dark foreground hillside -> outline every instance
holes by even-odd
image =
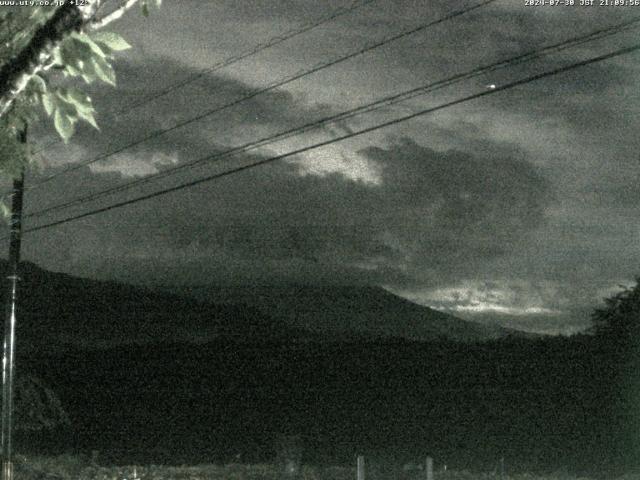
[[[502,456],[514,469],[551,471],[564,467],[581,472],[631,467],[636,461],[637,436],[627,385],[634,380],[632,364],[586,337],[571,339],[504,340],[481,344],[386,342],[293,345],[214,342],[202,345],[156,345],[24,358],[20,365],[37,373],[58,392],[73,421],[73,432],[47,440],[42,435],[21,440],[23,448],[55,448],[86,452],[99,449],[106,459],[126,463],[168,463],[224,461],[239,455],[248,462],[266,461],[275,458],[275,440],[283,435],[299,435],[304,446],[304,458],[309,462],[349,463],[356,453],[392,455],[409,460],[430,454],[456,468],[491,469]]]
[[[120,480],[135,479],[139,480],[188,479],[211,480],[245,479],[256,480],[281,480],[287,478],[295,478],[307,480],[352,480],[356,478],[356,466],[302,465],[296,476],[284,476],[282,465],[277,463],[263,464],[249,464],[231,463],[223,465],[206,464],[200,465],[167,466],[155,465],[133,465],[111,466],[98,465],[83,457],[63,455],[56,457],[29,457],[19,464],[16,473],[16,480],[41,480],[45,478],[68,480],[79,478],[90,480]],[[515,474],[507,472],[489,472],[480,474],[476,472],[445,470],[443,465],[436,465],[434,472],[434,480],[579,480],[561,471],[547,475]],[[426,476],[422,470],[408,470],[401,465],[393,465],[366,458],[365,465],[366,478],[373,480],[421,480]],[[631,480],[636,477],[629,475],[618,477],[618,480]]]

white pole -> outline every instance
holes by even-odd
[[[426,480],[433,480],[433,458],[429,456],[426,459],[425,468],[426,476]]]
[[[364,456],[360,455],[357,458],[357,480],[365,480],[365,461]]]

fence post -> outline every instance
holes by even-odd
[[[364,456],[360,455],[357,458],[357,480],[365,480],[365,461]]]
[[[429,456],[427,456],[425,464],[425,468],[426,480],[433,480],[433,458]]]

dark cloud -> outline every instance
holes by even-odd
[[[463,104],[398,126],[208,184],[38,233],[25,241],[26,257],[51,268],[90,276],[113,277],[144,283],[248,283],[299,282],[378,283],[426,298],[436,290],[447,290],[460,307],[476,307],[458,288],[474,292],[477,297],[512,309],[541,308],[554,314],[502,316],[504,322],[552,331],[557,322],[571,329],[585,321],[585,312],[615,286],[632,278],[640,259],[636,248],[639,196],[637,58],[629,55]],[[138,17],[129,16],[117,27],[135,47],[118,60],[118,88],[93,85],[91,92],[99,112],[100,133],[83,126],[69,146],[50,148],[43,152],[44,171],[31,175],[31,184],[65,164],[83,161],[257,91],[274,81],[457,9],[449,2],[377,2],[216,73],[210,73],[128,114],[116,113],[166,87],[199,74],[203,69],[312,19],[322,18],[345,3],[303,0],[226,2],[170,2],[142,26]],[[32,210],[194,160],[378,98],[624,20],[629,10],[526,8],[519,2],[497,2],[488,6],[237,105],[72,174],[28,192],[27,205]],[[603,53],[635,41],[632,31],[479,77],[361,119],[352,120],[234,158],[236,166],[334,137],[411,111],[435,105],[567,63]],[[77,207],[75,213],[225,169],[231,161],[206,165],[117,196]],[[30,135],[42,145],[53,137],[50,127],[33,128]]]
[[[99,240],[105,244],[100,249],[85,248],[81,229],[69,246],[69,254],[78,265],[90,261],[98,265],[102,256],[107,275],[118,275],[117,271],[140,261],[137,281],[144,281],[159,264],[173,270],[178,263],[182,282],[235,282],[258,278],[272,282],[325,280],[341,283],[352,281],[403,284],[439,280],[466,273],[514,248],[527,233],[540,227],[549,182],[527,162],[513,158],[473,155],[457,151],[436,152],[408,138],[401,138],[386,147],[368,147],[358,153],[382,171],[380,183],[366,183],[352,180],[338,172],[323,176],[304,173],[304,163],[280,163],[255,169],[221,181],[154,201],[137,204],[118,213],[103,215],[91,221],[94,228],[101,231],[117,224],[117,228]],[[189,267],[190,256],[201,259]],[[62,227],[62,233],[76,227]]]

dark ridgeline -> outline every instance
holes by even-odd
[[[337,340],[344,340],[345,336],[358,336],[362,339],[387,338],[402,338],[410,340],[421,341],[445,338],[464,341],[478,341],[497,338],[518,332],[494,325],[483,325],[465,320],[410,302],[379,287],[365,286],[328,286],[294,285],[290,286],[264,286],[213,288],[208,286],[172,289],[177,292],[209,303],[249,305],[272,318],[284,321],[287,325],[320,334],[323,339],[333,338]]]
[[[235,341],[266,342],[283,341],[290,342],[364,340],[398,337],[413,340],[431,340],[445,338],[453,340],[478,341],[517,333],[498,327],[476,324],[410,302],[377,287],[302,287],[218,289],[212,301],[202,295],[201,288],[166,290],[157,291],[114,282],[89,280],[43,270],[31,263],[23,262],[18,330],[22,348],[58,351],[77,348],[104,348],[126,344],[171,343],[181,342],[202,343],[223,337]],[[0,275],[6,264],[0,262]]]
[[[414,321],[420,308],[376,288],[323,289],[324,301],[312,287],[298,288],[303,322],[291,322],[296,295],[260,299],[251,304],[210,304],[115,283],[91,281],[45,271],[26,263],[18,335],[18,371],[32,371],[57,393],[71,419],[71,427],[47,434],[22,434],[19,445],[23,450],[100,452],[104,461],[140,463],[273,460],[279,458],[282,438],[297,439],[294,447],[301,462],[352,463],[355,452],[399,462],[417,461],[429,454],[453,468],[493,469],[502,456],[511,470],[554,470],[564,467],[584,473],[626,467],[637,463],[638,432],[631,386],[638,384],[635,357],[613,337],[531,338],[512,336],[463,342],[443,339],[441,323],[430,342],[393,337],[377,329],[338,331],[328,327],[341,312],[347,325],[381,325],[365,316],[397,309],[406,322]],[[313,332],[304,329],[313,315],[326,324]],[[322,317],[322,304],[333,303],[336,308]],[[363,303],[376,306],[366,312]],[[284,304],[287,314],[277,314]]]

